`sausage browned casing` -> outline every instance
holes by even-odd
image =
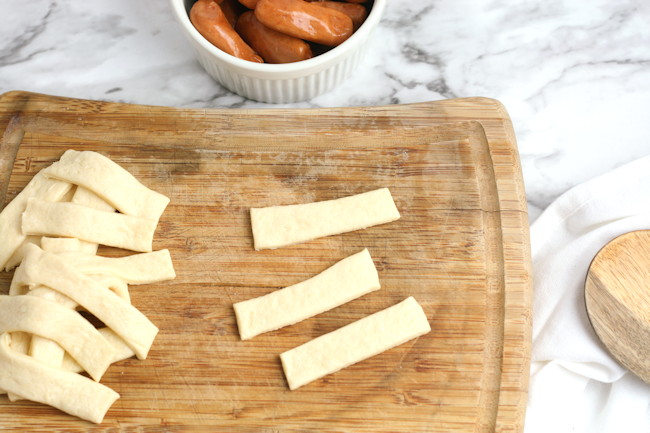
[[[190,20],[199,33],[214,45],[223,51],[236,57],[254,62],[263,63],[262,58],[249,46],[240,37],[229,23],[219,5],[214,0],[200,0],[193,5],[190,11]]]
[[[303,0],[260,0],[255,9],[255,14],[260,22],[270,28],[297,38],[329,46],[336,46],[346,40],[353,33],[353,27],[351,19],[343,13],[333,9],[326,8],[309,3]]]
[[[239,18],[236,26],[236,30],[243,39],[257,52],[258,52],[267,63],[290,63],[308,59],[312,57],[312,53],[310,45],[306,42],[300,39],[278,32],[263,25],[256,17],[253,11],[249,11],[242,14]]]
[[[244,9],[242,5],[236,0],[217,0],[217,2],[221,8],[228,21],[233,28],[235,27],[238,18]]]
[[[362,4],[358,4],[346,2],[332,1],[317,1],[312,3],[313,4],[337,10],[344,13],[350,17],[353,23],[353,29],[356,31],[365,20],[368,14],[367,10]]]
[[[245,6],[250,9],[255,9],[256,6],[259,0],[239,0],[239,2]]]

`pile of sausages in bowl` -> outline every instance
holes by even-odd
[[[313,57],[314,52],[321,53],[344,42],[366,19],[368,12],[364,4],[367,0],[328,1],[318,0],[313,1],[297,0],[198,0],[192,7],[189,14],[191,22],[201,35],[218,48],[241,59],[262,63],[288,63],[306,60]],[[242,5],[247,9],[242,11]]]
[[[358,64],[365,51],[369,36],[379,22],[387,0],[340,0],[334,1],[312,0],[170,0],[177,18],[194,48],[198,61],[210,75],[227,88],[248,98],[268,102],[293,102],[310,98],[329,90],[342,82]]]

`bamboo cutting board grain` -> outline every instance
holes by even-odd
[[[38,170],[52,163],[68,148],[99,151],[121,164],[147,185],[171,197],[154,239],[154,249],[170,248],[178,276],[175,281],[131,288],[133,303],[161,328],[147,361],[127,360],[113,365],[101,381],[122,395],[97,427],[30,401],[13,403],[0,396],[0,430],[61,431],[229,432],[522,432],[529,370],[531,319],[530,260],[526,203],[515,139],[507,113],[496,100],[476,98],[398,106],[304,110],[192,110],[87,101],[11,91],[0,98],[0,203],[8,203]],[[278,354],[413,295],[423,306],[432,327],[431,333],[292,392],[287,388]],[[341,259],[366,247],[377,264],[382,289],[301,323],[243,342],[239,340],[232,304],[307,279]],[[248,208],[330,199],[388,186],[403,217],[397,222],[275,250],[254,251]],[[0,275],[0,293],[6,293],[12,274]],[[111,255],[121,253],[104,247],[99,253]]]

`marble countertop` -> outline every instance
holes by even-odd
[[[527,192],[531,222],[559,195],[572,186],[650,152],[650,25],[650,2],[643,0],[573,2],[566,0],[493,1],[489,2],[424,0],[417,2],[389,2],[384,18],[373,36],[367,58],[346,82],[329,93],[305,102],[285,105],[295,107],[320,107],[399,104],[471,96],[484,96],[499,99],[508,108],[516,131]],[[244,99],[215,83],[195,61],[190,47],[173,18],[167,0],[115,1],[31,0],[27,2],[0,1],[0,91],[24,90],[64,96],[134,103],[186,107],[264,107],[269,105]]]
[[[385,16],[372,38],[366,59],[346,82],[326,95],[282,107],[333,107],[413,103],[459,97],[482,96],[499,99],[509,111],[515,127],[526,186],[531,222],[556,198],[571,187],[650,153],[650,4],[649,0],[591,1],[549,0],[491,1],[454,1],[426,0],[411,2],[392,0],[388,4]],[[193,108],[265,108],[278,106],[247,100],[228,91],[213,81],[194,59],[190,43],[186,41],[165,0],[114,1],[36,0],[20,2],[0,1],[0,91],[23,90],[63,96],[122,102]]]

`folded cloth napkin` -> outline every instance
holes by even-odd
[[[609,354],[592,329],[586,311],[584,296],[584,284],[590,263],[599,250],[615,237],[634,230],[650,229],[650,156],[646,156],[569,190],[548,207],[531,226],[531,241],[534,288],[533,311],[533,342],[531,378],[525,428],[525,433],[562,433],[566,432],[605,433],[650,433],[650,387],[619,364]]]

